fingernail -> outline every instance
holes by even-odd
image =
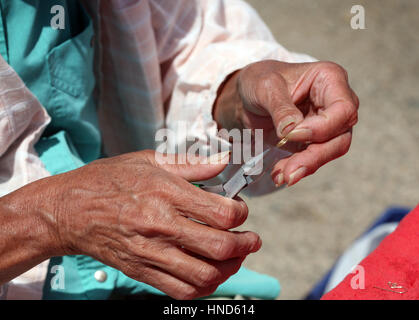
[[[208,156],[208,163],[211,164],[221,164],[221,163],[225,164],[229,162],[229,159],[230,151],[224,151],[210,156],[209,158]]]
[[[288,117],[287,117],[283,120],[281,122],[277,131],[279,136],[281,137],[285,137],[292,129],[292,126],[296,124],[296,120],[294,117],[290,116]]]
[[[304,177],[307,171],[307,168],[303,167],[300,167],[300,168],[296,170],[292,173],[290,174],[289,179],[288,186],[291,186],[298,182],[298,181]]]
[[[276,187],[280,187],[283,183],[284,181],[284,177],[283,173],[279,173],[275,178],[275,183]]]
[[[311,139],[312,135],[312,130],[304,128],[300,128],[302,129],[295,129],[290,132],[287,136],[287,137],[289,140],[298,141],[303,141]]]

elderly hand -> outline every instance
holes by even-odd
[[[47,241],[36,239],[36,252],[43,252],[42,258],[54,255],[81,254],[88,255],[123,272],[134,279],[147,283],[177,299],[189,299],[209,295],[223,282],[238,270],[245,257],[261,247],[260,237],[253,232],[232,232],[227,230],[243,224],[247,217],[248,209],[243,201],[230,199],[204,191],[188,182],[212,178],[226,167],[222,162],[205,164],[159,164],[153,151],[143,151],[95,161],[79,169],[37,181],[14,192],[2,199],[2,207],[9,207],[19,213],[32,209],[32,216],[40,216],[32,230],[43,230],[42,235],[54,239]],[[50,247],[40,250],[42,243],[48,243]],[[10,243],[10,254],[16,251]],[[40,221],[44,222],[49,228],[44,228]],[[7,281],[7,277],[0,280]]]
[[[330,161],[343,155],[349,150],[352,134],[352,128],[357,122],[358,98],[349,85],[346,71],[338,65],[330,62],[298,63],[293,64],[270,60],[266,60],[252,64],[232,75],[221,89],[215,105],[214,116],[220,126],[229,129],[235,128],[264,129],[264,136],[268,143],[273,144],[286,136],[289,141],[286,146],[295,153],[290,157],[283,159],[276,164],[272,172],[272,177],[278,186],[287,183],[290,187],[304,177],[313,173],[320,167]]]

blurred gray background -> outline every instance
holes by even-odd
[[[265,21],[278,41],[289,50],[310,54],[320,60],[330,60],[338,63],[347,69],[352,87],[358,95],[361,103],[359,123],[354,130],[354,138],[350,152],[345,156],[327,165],[312,176],[292,187],[270,195],[246,200],[250,209],[249,219],[241,229],[250,229],[259,233],[263,241],[262,250],[246,259],[245,266],[257,271],[274,276],[281,282],[282,292],[279,299],[301,299],[326,272],[343,251],[390,205],[416,206],[419,200],[419,0],[370,0],[366,1],[328,0],[248,0]],[[367,30],[354,30],[350,27],[351,7],[360,3],[365,9]]]

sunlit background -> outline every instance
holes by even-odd
[[[355,128],[351,150],[347,155],[321,169],[314,175],[292,187],[267,196],[247,200],[250,210],[250,217],[242,229],[249,229],[259,232],[264,243],[261,250],[247,259],[245,265],[254,270],[274,276],[280,281],[282,288],[280,299],[301,299],[330,268],[342,252],[390,205],[416,206],[419,200],[419,0],[370,0],[366,1],[328,0],[248,0],[269,26],[277,40],[288,49],[309,54],[320,60],[329,60],[339,63],[348,71],[351,85],[360,98],[361,103],[359,123]],[[352,5],[361,4],[365,7],[366,30],[353,30],[350,25]]]

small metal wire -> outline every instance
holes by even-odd
[[[288,141],[288,137],[287,136],[285,137],[278,142],[276,146],[278,148],[280,148],[285,145]]]
[[[394,283],[390,281],[386,284],[388,285],[390,289],[374,286],[374,288],[378,289],[395,293],[399,294],[403,294],[407,292],[408,290],[402,286],[397,284],[398,283]],[[397,291],[391,289],[402,289],[404,290],[399,290]]]

